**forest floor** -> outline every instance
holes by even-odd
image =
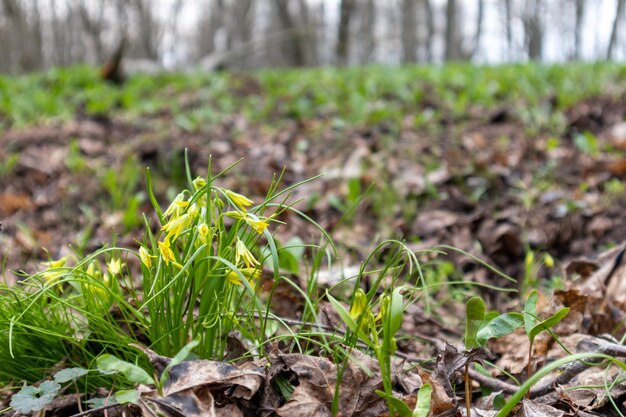
[[[145,189],[145,167],[151,168],[157,200],[165,202],[185,185],[185,149],[194,175],[206,176],[209,159],[214,174],[243,159],[216,182],[260,202],[269,190],[273,176],[282,173],[281,188],[324,174],[294,190],[289,201],[329,232],[339,249],[339,262],[319,272],[319,288],[329,288],[343,277],[357,273],[362,261],[385,239],[398,238],[419,255],[426,283],[442,287],[432,294],[433,310],[414,304],[405,318],[397,348],[404,358],[432,361],[420,365],[444,391],[436,394],[464,413],[463,406],[445,388],[458,377],[443,342],[462,343],[466,298],[479,293],[493,311],[520,311],[529,289],[540,288],[539,311],[549,315],[564,305],[571,313],[553,329],[561,344],[574,352],[586,343],[599,353],[602,341],[621,347],[626,309],[626,268],[620,263],[626,227],[626,75],[615,67],[551,68],[527,66],[496,69],[465,67],[438,69],[387,69],[323,70],[204,75],[185,82],[183,75],[134,79],[126,87],[102,86],[85,68],[30,78],[1,80],[6,102],[0,110],[0,251],[4,279],[13,286],[20,278],[18,271],[31,274],[45,268],[41,262],[77,253],[91,253],[109,242],[136,250],[144,238],[142,213],[152,213]],[[524,401],[516,415],[619,415],[625,411],[626,385],[617,367],[592,367],[558,383],[548,392]],[[489,377],[474,376],[476,415],[492,415],[494,395],[511,387],[498,385],[504,372],[524,381],[528,343],[525,332],[519,331],[489,342]],[[276,230],[276,240],[284,245],[296,242],[320,243],[320,233],[310,224],[290,214]],[[567,354],[551,337],[542,335],[536,340],[534,354],[537,370]],[[288,287],[274,301],[277,316],[299,320],[292,303],[300,297]],[[525,292],[521,299],[484,286],[506,286]],[[511,285],[475,258],[519,280]],[[452,407],[444,401],[438,409],[431,403],[434,415]],[[56,96],[55,108],[47,108],[52,100],[31,92]],[[290,269],[292,275],[303,274],[304,266]],[[19,104],[16,95],[36,103]],[[348,415],[371,415],[358,409]],[[446,254],[427,252],[435,247]],[[461,250],[441,249],[442,244]],[[416,391],[406,390],[407,399]]]

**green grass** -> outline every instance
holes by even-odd
[[[511,105],[513,113],[534,129],[559,122],[552,115],[586,97],[608,92],[619,95],[623,89],[619,87],[626,78],[626,68],[612,63],[544,66],[535,64],[481,67],[464,64],[422,67],[403,67],[397,68],[377,66],[341,69],[327,68],[300,70],[269,70],[246,74],[213,73],[145,75],[132,76],[122,90],[99,80],[97,70],[85,67],[52,70],[44,73],[15,77],[0,76],[0,126],[21,127],[37,123],[71,119],[79,109],[89,114],[111,114],[132,117],[169,113],[180,128],[191,132],[203,130],[235,113],[243,113],[253,121],[271,123],[296,119],[321,118],[333,120],[336,125],[388,122],[394,125],[410,114],[418,127],[447,116],[462,123],[471,109],[491,109]],[[556,103],[556,112],[546,106],[553,98]],[[425,117],[423,110],[430,108],[434,115]]]

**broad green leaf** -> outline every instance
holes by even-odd
[[[386,400],[395,410],[401,417],[413,417],[413,414],[407,404],[401,400],[380,390],[375,390],[376,394],[380,396]]]
[[[559,323],[569,312],[571,308],[562,308],[554,314],[545,320],[542,321],[533,327],[529,333],[529,338],[532,342],[537,335],[543,331],[548,329]]]
[[[466,349],[471,349],[479,346],[477,338],[477,334],[483,323],[485,315],[485,304],[481,297],[471,297],[466,304],[466,316],[465,339],[465,343]]]
[[[536,307],[538,296],[537,290],[533,290],[528,297],[525,304],[524,309],[524,326],[526,332],[529,336],[531,331],[537,320],[537,314]]]
[[[358,335],[358,337],[372,349],[377,349],[372,342],[362,330],[361,330],[356,321],[351,318],[349,312],[342,306],[340,302],[330,295],[327,290],[326,295],[331,304],[344,322],[345,322],[349,329]]]
[[[432,386],[429,384],[424,384],[419,390],[417,394],[417,401],[416,406],[413,412],[413,417],[427,417],[430,411],[431,405]]]
[[[403,296],[401,292],[403,289],[403,287],[397,287],[393,292],[391,298],[389,314],[390,314],[390,337],[393,337],[396,333],[401,327],[403,320],[404,307],[403,300]]]
[[[131,382],[137,384],[144,384],[149,385],[154,384],[154,381],[150,375],[143,369],[131,363],[121,360],[114,356],[109,354],[104,354],[97,358],[97,366],[100,371],[106,373],[116,372],[121,373]]]
[[[115,398],[118,403],[122,404],[133,403],[137,403],[140,397],[139,392],[135,389],[130,390],[120,390],[115,393]]]
[[[86,369],[78,367],[73,367],[75,368],[70,368],[64,369],[54,374],[54,379],[57,383],[61,384],[72,380],[76,380],[90,372]]]
[[[511,333],[517,328],[523,325],[523,315],[520,313],[507,313],[498,316],[481,328],[477,333],[477,341],[479,346],[483,346],[489,339],[502,337]]]
[[[15,410],[22,414],[26,414],[39,411],[52,402],[58,393],[61,387],[57,382],[51,381],[44,381],[38,387],[30,386],[25,386],[11,398],[10,406]]]

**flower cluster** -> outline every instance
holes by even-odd
[[[207,185],[207,181],[199,177],[192,182],[194,193],[185,191],[178,194],[163,213],[162,218],[161,237],[152,250],[145,246],[140,247],[138,255],[143,265],[148,271],[162,263],[166,267],[173,266],[179,270],[183,269],[186,259],[183,253],[189,242],[193,242],[197,248],[204,244],[206,248],[223,247],[224,236],[235,236],[227,243],[235,259],[228,259],[238,270],[227,270],[225,277],[228,282],[235,285],[242,285],[241,276],[251,281],[260,277],[260,263],[243,241],[251,241],[247,238],[242,241],[245,231],[240,225],[247,226],[259,235],[263,234],[269,225],[271,218],[257,215],[252,208],[254,202],[245,196],[230,190]],[[239,231],[233,235],[225,233],[224,217],[236,220],[233,226]],[[229,211],[221,211],[225,207],[231,207]]]

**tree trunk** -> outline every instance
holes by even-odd
[[[476,29],[474,40],[474,45],[472,51],[472,56],[475,56],[479,51],[482,34],[484,15],[484,0],[478,0],[477,8],[477,12]]]
[[[576,0],[575,7],[575,29],[574,56],[574,60],[579,61],[581,56],[582,25],[585,9],[585,0]]]
[[[403,0],[401,13],[402,15],[402,31],[401,35],[403,52],[402,61],[404,63],[413,63],[417,61],[417,21],[416,8],[417,4],[416,0]]]
[[[435,35],[435,29],[434,14],[432,5],[430,0],[423,0],[423,6],[426,17],[427,27],[427,32],[425,41],[426,57],[427,62],[433,62],[433,42]]]
[[[607,61],[612,59],[613,52],[617,39],[617,33],[622,21],[624,12],[625,0],[618,0],[617,3],[616,14],[613,23],[610,39],[607,51]]]
[[[541,60],[542,56],[543,38],[542,9],[542,0],[534,0],[526,3],[526,8],[524,16],[524,28],[528,60]]]
[[[360,44],[359,63],[363,64],[369,62],[374,54],[376,46],[375,36],[376,28],[376,5],[374,0],[367,0],[367,2],[363,2],[362,10],[357,14],[361,17],[360,22],[359,34]]]
[[[513,47],[512,24],[512,7],[511,0],[504,0],[505,10],[506,39],[507,49],[507,55],[509,60],[513,60]]]
[[[457,11],[458,6],[456,0],[448,0],[446,6],[446,20],[445,43],[445,61],[459,60],[460,56],[460,49],[458,32]]]
[[[287,39],[285,47],[286,52],[286,56],[291,65],[300,67],[306,65],[306,57],[305,48],[302,40],[302,36],[298,27],[296,26],[295,21],[289,10],[289,0],[274,0],[275,8],[283,31],[287,33]]]
[[[348,62],[350,47],[350,22],[352,15],[352,11],[354,4],[354,0],[341,0],[340,7],[340,17],[338,29],[338,35],[336,49],[336,57],[339,65],[346,65]]]

